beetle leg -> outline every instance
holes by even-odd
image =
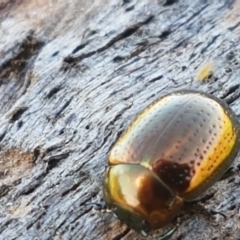
[[[222,216],[225,220],[227,219],[226,215],[220,212],[213,210],[209,210],[207,209],[203,206],[197,202],[188,202],[190,203],[186,203],[185,208],[186,211],[188,211],[196,213],[202,216],[209,221],[211,221],[215,220],[214,215],[218,214]]]
[[[157,240],[166,240],[170,237],[172,236],[172,235],[176,230],[179,226],[179,223],[178,223],[176,224],[175,225],[175,226],[171,228],[167,231],[166,232],[161,234],[162,235],[157,236]],[[141,230],[141,234],[143,237],[147,237],[148,236],[152,238],[150,239],[154,239],[156,238],[151,235],[149,235],[148,230],[141,229],[143,230]]]
[[[171,209],[175,202],[181,200],[181,198],[179,196],[175,195],[173,195],[173,198],[169,204],[168,202],[168,207],[167,205],[168,209]]]
[[[238,167],[234,166],[233,166],[229,168],[219,180],[220,181],[224,180],[234,175],[239,173],[240,169]]]
[[[141,234],[143,237],[147,237],[148,235],[148,233],[144,230],[142,228],[141,233]]]
[[[161,234],[163,235],[158,236],[157,240],[166,240],[170,237],[171,237],[174,232],[175,232],[179,225],[177,223],[175,226],[170,229],[165,233]]]
[[[92,205],[94,210],[98,212],[106,212],[110,211],[110,208],[109,210],[104,202],[99,203],[97,202],[88,202],[90,203],[86,203],[85,205],[89,206],[87,205]]]
[[[211,210],[205,210],[208,211],[210,215],[214,215],[218,214],[222,216],[224,219],[225,220],[227,220],[227,216],[224,214],[220,212],[210,209]]]

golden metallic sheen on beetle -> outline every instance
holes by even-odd
[[[166,95],[149,106],[136,118],[111,149],[108,160],[109,165],[104,182],[104,198],[107,204],[116,214],[120,219],[136,230],[155,229],[166,225],[179,213],[184,202],[188,202],[196,199],[225,173],[236,156],[240,147],[240,125],[238,119],[229,107],[221,100],[209,94],[197,91],[185,90]]]

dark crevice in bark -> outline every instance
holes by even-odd
[[[152,15],[145,20],[139,23],[137,23],[129,27],[124,31],[116,36],[111,40],[104,46],[91,52],[81,54],[80,56],[69,56],[64,59],[64,63],[71,64],[71,65],[75,63],[76,64],[82,60],[86,58],[90,57],[97,53],[102,52],[111,47],[116,43],[119,41],[127,38],[134,34],[140,27],[149,23],[154,19],[154,16]],[[68,68],[68,66],[62,66],[62,70],[66,71]]]
[[[61,162],[61,160],[63,160],[67,158],[70,154],[70,152],[65,152],[67,153],[62,153],[53,155],[49,157],[47,155],[44,160],[46,163],[47,161],[47,166],[46,171],[48,172],[52,170],[54,168],[58,167]]]
[[[54,118],[55,120],[60,117],[61,113],[69,106],[73,98],[72,96],[71,98],[62,104],[62,106],[60,106],[54,114]]]
[[[201,54],[203,54],[205,51],[206,53],[206,51],[210,46],[214,44],[216,40],[220,37],[220,35],[216,35],[216,37],[215,35],[209,43],[208,43],[206,47],[205,47],[201,50]]]
[[[70,193],[71,193],[77,189],[81,183],[82,182],[77,182],[79,183],[74,184],[68,189],[62,192],[61,193],[61,197],[63,197],[69,194]]]
[[[107,142],[107,141],[111,135],[111,131],[110,130],[107,134],[106,132],[106,130],[103,135],[102,137],[101,134],[99,134],[100,136],[96,139],[95,143],[96,141],[97,149],[96,147],[95,152],[102,148]]]
[[[52,57],[56,57],[59,53],[59,51],[57,51],[53,53],[52,56]]]
[[[40,146],[36,146],[34,150],[33,151],[33,159],[32,161],[34,164],[41,160],[45,155],[45,152],[43,152]]]
[[[7,128],[4,128],[0,135],[0,143],[2,141],[7,133]]]
[[[184,26],[189,24],[190,22],[191,21],[195,18],[199,17],[202,12],[209,7],[209,4],[205,4],[207,5],[203,5],[203,7],[194,12],[190,17],[186,19],[183,23],[179,24],[176,25],[177,29],[178,29]]]
[[[16,199],[23,195],[28,195],[32,193],[42,184],[42,180],[44,176],[43,174],[42,177],[38,179],[33,179],[29,184],[22,187],[20,188],[22,189],[17,190],[16,194],[14,195],[14,199]]]
[[[26,73],[27,67],[31,58],[38,53],[45,43],[37,39],[32,35],[28,35],[21,44],[19,48],[18,52],[15,56],[3,63],[0,67],[0,79],[1,77],[0,85],[8,82],[7,81],[3,79],[13,78],[10,76],[14,75],[15,76],[19,76],[23,77],[25,75],[20,75]]]
[[[0,223],[0,234],[9,226],[13,223],[15,223],[19,220],[17,219],[12,218],[5,221],[1,222]]]
[[[134,4],[133,6],[131,6],[125,9],[125,12],[129,12],[135,9],[133,8],[135,7]]]
[[[186,235],[182,234],[175,239],[177,240],[183,240],[185,236]]]
[[[75,207],[75,209],[71,214],[71,210],[68,214],[72,215],[71,216],[71,220],[66,221],[67,218],[65,219],[64,220],[60,225],[58,228],[59,230],[61,226],[65,226],[64,225],[67,221],[67,225],[70,225],[75,222],[79,219],[80,219],[87,214],[93,210],[86,208],[79,209],[76,205]],[[77,209],[78,211],[75,210]]]
[[[117,63],[126,59],[126,57],[124,56],[118,56],[120,55],[117,56],[113,58],[113,62]]]
[[[71,54],[75,54],[79,51],[86,47],[90,42],[88,41],[85,43],[83,43],[79,45],[73,50]]]
[[[46,97],[47,98],[49,99],[56,95],[62,88],[62,86],[57,86],[55,87],[49,91],[49,92]]]
[[[99,149],[106,143],[108,138],[111,136],[112,136],[111,130],[111,126],[112,126],[119,120],[117,119],[121,119],[121,117],[123,114],[125,112],[132,107],[131,106],[131,105],[128,106],[122,109],[122,111],[121,111],[117,114],[115,116],[108,124],[108,125],[104,127],[104,132],[108,132],[109,129],[109,133],[107,135],[106,133],[99,144],[98,142],[98,149]],[[118,138],[123,131],[123,129],[121,126],[119,130],[118,131],[117,136]]]
[[[29,107],[23,106],[22,107],[18,107],[18,108],[13,111],[15,112],[13,112],[11,117],[10,118],[10,123],[12,123],[20,119],[22,115],[28,108]]]
[[[0,198],[6,195],[7,195],[10,190],[12,186],[3,184],[3,185],[0,186]],[[1,180],[1,175],[0,178]]]
[[[199,53],[203,54],[205,51],[206,53],[206,51],[211,45],[215,43],[215,42],[220,36],[221,35],[218,35],[214,36],[211,40],[207,45],[207,46],[200,50],[202,51]]]
[[[160,38],[162,40],[166,39],[172,32],[172,31],[170,28],[165,30],[157,37]]]
[[[174,50],[178,49],[179,47],[184,46],[184,43],[186,46],[187,42],[188,39],[185,38],[184,40],[177,42],[178,43],[174,45],[168,50],[171,52]],[[197,54],[193,53],[189,56],[189,61]]]
[[[238,98],[239,100],[240,95],[240,91],[239,91],[237,92],[236,92],[230,96],[225,99],[225,100],[229,105],[236,101]]]
[[[200,202],[205,203],[209,201],[210,199],[214,198],[215,194],[215,192],[211,192],[213,193],[209,193],[203,196],[200,200]]]
[[[221,98],[224,99],[230,95],[234,93],[239,90],[240,90],[240,84],[236,84],[236,85],[231,86],[224,91],[224,94],[221,95]]]
[[[122,0],[123,4],[128,4],[129,3],[133,1],[131,0]]]
[[[238,23],[233,26],[234,27],[232,27],[227,28],[231,31],[233,31],[237,29],[240,25],[240,22],[238,22]]]
[[[40,210],[43,212],[39,212],[39,210],[36,215],[38,215],[33,217],[31,222],[30,223],[26,225],[26,229],[28,230],[31,229],[36,223],[36,225],[39,224],[40,219],[44,219],[43,218],[46,214],[45,210]]]
[[[229,104],[229,105],[231,104],[238,99],[239,99],[240,95],[240,85],[238,84],[231,86],[225,90],[222,96],[220,97],[225,100],[225,102]]]
[[[141,45],[138,47],[132,52],[129,55],[125,56],[117,56],[113,58],[113,62],[118,63],[122,61],[126,61],[125,62],[132,58],[133,58],[139,55],[146,50],[149,46],[146,44],[142,45]]]
[[[148,83],[154,83],[159,80],[163,78],[163,75],[160,75],[160,76],[153,78],[148,81]]]
[[[121,240],[123,237],[127,237],[126,236],[130,231],[131,230],[127,227],[125,230],[119,233],[117,233],[119,234],[115,236],[111,239],[114,240]]]
[[[4,0],[6,1],[1,1],[0,4],[0,13],[2,14],[6,12],[8,9],[8,11],[13,8],[22,3],[24,1],[22,0]],[[1,21],[1,17],[0,19]]]
[[[165,6],[169,6],[174,4],[178,2],[178,0],[166,0],[164,4],[162,5]]]

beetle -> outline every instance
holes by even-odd
[[[240,148],[240,124],[235,114],[224,101],[210,94],[195,90],[183,90],[168,94],[150,104],[146,109],[141,112],[123,133],[110,150],[108,157],[108,165],[103,185],[103,195],[106,205],[124,222],[132,229],[146,233],[150,230],[163,227],[170,223],[180,212],[186,204],[199,199],[204,192],[223,176],[237,155]],[[174,231],[170,230],[166,233],[166,237]]]

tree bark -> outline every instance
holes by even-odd
[[[116,239],[146,239],[115,218],[112,213],[96,213],[88,203],[102,201],[102,183],[107,162],[107,155],[112,145],[135,116],[151,102],[167,93],[182,89],[196,89],[211,93],[225,100],[240,117],[239,39],[240,27],[240,0],[198,0],[194,1],[118,0],[106,1],[48,0],[6,0],[0,2],[0,131],[0,239],[8,240],[19,239],[52,239],[57,240],[64,239]],[[205,239],[240,239],[240,175],[236,173],[214,185],[205,195],[204,204],[206,208],[221,212],[228,216],[225,221],[219,214],[213,224],[195,214],[182,214],[180,220],[180,226],[171,238],[180,240]],[[240,157],[233,164],[240,169]],[[159,232],[152,232],[156,237]]]

